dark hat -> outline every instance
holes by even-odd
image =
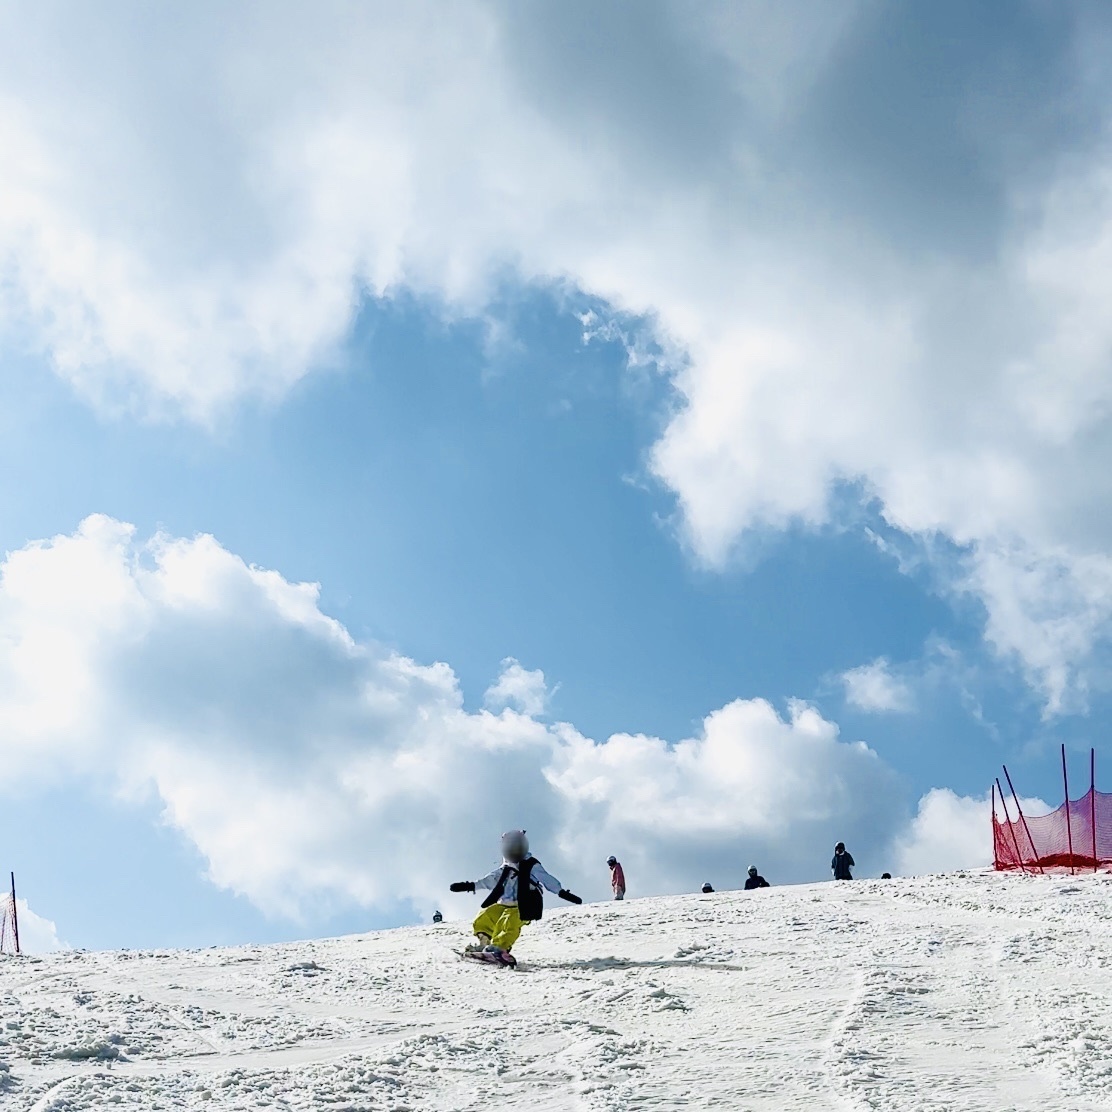
[[[615,856],[611,855],[607,860],[608,865],[612,866],[617,864],[617,860]]]

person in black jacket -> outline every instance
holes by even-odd
[[[847,852],[843,842],[838,842],[835,847],[834,854],[831,864],[834,880],[852,880],[851,869],[855,864],[853,857]]]
[[[745,890],[750,890],[771,887],[766,879],[759,875],[756,866],[750,865],[748,871],[748,876],[744,885]]]

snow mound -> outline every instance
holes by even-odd
[[[973,873],[902,880],[870,881],[639,900],[555,910],[523,933],[515,972],[459,960],[465,926],[452,923],[291,945],[175,952],[57,953],[36,962],[0,961],[0,1091],[4,1112],[177,1109],[414,1110],[709,1108],[764,1110],[1091,1110],[1112,1108],[1112,1019],[1104,1003],[1112,993],[1112,878],[1106,875],[1035,877]]]

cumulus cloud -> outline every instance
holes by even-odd
[[[902,794],[893,772],[863,742],[841,740],[836,726],[806,704],[793,703],[785,717],[764,700],[735,701],[707,715],[696,733],[675,743],[639,734],[592,740],[568,723],[544,724],[522,709],[466,711],[456,676],[446,663],[423,664],[373,644],[359,642],[318,607],[318,588],[245,563],[210,536],[137,538],[131,525],[94,515],[73,532],[11,552],[0,569],[0,745],[0,792],[26,791],[47,781],[159,802],[165,820],[203,853],[212,881],[249,898],[269,913],[290,916],[347,904],[386,907],[407,901],[423,909],[442,903],[447,883],[490,868],[501,829],[526,825],[537,851],[557,875],[589,896],[606,891],[605,856],[616,852],[628,863],[631,891],[683,891],[711,874],[721,887],[739,881],[742,864],[755,859],[780,881],[824,876],[828,848],[836,839],[877,847],[903,828]],[[543,678],[510,660],[491,690],[537,709]]]
[[[98,403],[208,419],[244,395],[276,396],[334,352],[361,297],[415,291],[453,314],[483,314],[497,279],[567,284],[647,321],[676,391],[672,419],[649,455],[651,472],[677,496],[685,539],[698,560],[720,567],[754,530],[829,521],[833,491],[848,482],[865,491],[891,525],[924,542],[943,535],[965,554],[953,586],[984,601],[989,641],[1024,670],[1052,713],[1083,706],[1097,647],[1107,641],[1112,455],[1107,274],[1112,273],[1112,165],[1105,57],[1111,22],[1099,8],[1024,8],[1002,23],[955,10],[801,3],[590,5],[474,2],[451,6],[245,4],[136,18],[130,8],[43,4],[0,11],[0,140],[7,155],[0,183],[0,317],[10,341],[46,350],[60,374]]]
[[[785,720],[764,699],[738,700],[706,716],[699,734],[670,747],[661,738],[617,734],[600,744],[562,728],[563,745],[555,752],[549,776],[569,811],[561,841],[573,858],[603,861],[610,852],[622,858],[632,893],[640,883],[681,891],[700,872],[712,876],[717,887],[736,885],[750,859],[779,881],[826,876],[826,862],[836,840],[876,847],[900,827],[903,796],[895,775],[864,742],[842,742],[837,727],[804,703],[793,703]]]
[[[960,796],[945,788],[931,789],[920,801],[917,813],[907,830],[897,837],[895,846],[898,873],[904,875],[940,873],[962,868],[989,867],[993,861],[990,796],[974,797]],[[1023,798],[1021,804],[1026,815],[1047,814],[1052,808],[1038,798]]]
[[[961,868],[985,867],[992,864],[992,841],[989,799],[959,796],[948,789],[932,789],[920,802],[918,810],[907,834],[898,841],[896,872],[905,875],[939,873]]]
[[[847,702],[858,709],[871,712],[909,712],[914,706],[913,694],[909,685],[891,672],[889,662],[882,657],[870,663],[844,672],[840,677],[845,689]]]
[[[21,953],[30,954],[41,954],[69,948],[59,937],[55,923],[39,915],[29,908],[26,900],[20,898],[16,900]],[[6,947],[12,945],[10,937],[5,942]]]
[[[488,709],[497,710],[512,707],[523,714],[536,717],[544,714],[549,700],[549,693],[542,670],[526,670],[515,658],[506,658],[502,663],[502,671],[497,681],[485,693],[484,702]]]

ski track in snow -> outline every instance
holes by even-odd
[[[465,942],[465,924],[452,923],[297,944],[194,951],[76,952],[0,961],[0,1107],[6,1112],[81,1112],[88,1109],[331,1110],[338,1112],[561,1109],[607,1112],[686,1108],[852,1112],[956,1109],[987,1112],[1112,1110],[1112,876],[1031,877],[973,873],[903,880],[850,882],[638,900],[551,911],[521,937],[518,971],[466,963],[451,951]]]

